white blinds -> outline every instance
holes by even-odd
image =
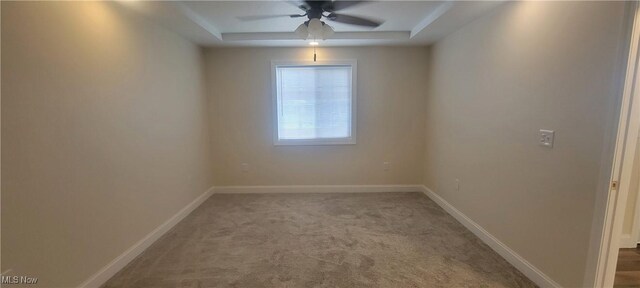
[[[283,140],[290,139],[313,139],[346,138],[351,137],[351,93],[352,89],[351,66],[302,66],[284,67],[280,66],[276,68],[278,138]]]

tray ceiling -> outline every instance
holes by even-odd
[[[167,2],[121,1],[122,5],[147,15],[189,39],[203,46],[298,46],[307,45],[308,41],[300,40],[293,32],[307,18],[281,18],[247,21],[240,21],[237,17],[259,15],[300,14],[302,11],[289,1],[172,1]],[[456,30],[460,27],[498,6],[503,1],[368,1],[368,2],[341,10],[340,13],[382,20],[384,24],[374,29],[323,20],[334,28],[336,32],[330,39],[320,42],[325,46],[375,45],[427,45]]]

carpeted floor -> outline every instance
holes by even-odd
[[[109,287],[536,287],[534,284],[433,202],[421,193],[369,193],[363,194],[215,194],[103,286]]]

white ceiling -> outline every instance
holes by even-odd
[[[291,18],[287,17],[249,21],[241,21],[236,17],[262,15],[299,14],[303,11],[286,1],[183,1],[165,2],[143,1],[121,1],[122,5],[147,15],[189,39],[203,46],[299,46],[308,45],[306,41],[297,38],[293,31],[307,18]],[[503,1],[371,1],[344,9],[340,13],[385,21],[382,25],[374,29],[324,20],[334,28],[336,32],[330,39],[320,42],[324,46],[381,45],[428,45],[498,6]]]
[[[216,2],[189,1],[184,3],[194,11],[205,18],[223,33],[262,32],[291,32],[308,18],[291,18],[287,17],[243,22],[237,19],[238,16],[300,14],[304,12],[290,3],[278,1],[263,1],[241,2],[222,1]],[[339,13],[378,19],[386,21],[380,26],[374,29],[323,20],[329,24],[338,32],[371,31],[409,31],[419,23],[425,15],[432,13],[434,9],[443,3],[442,1],[426,2],[411,1],[413,2],[368,2],[341,10]]]

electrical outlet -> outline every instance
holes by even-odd
[[[540,145],[545,147],[552,148],[554,143],[554,136],[555,132],[552,130],[544,130],[542,128],[539,132],[539,143]]]
[[[383,162],[383,170],[385,171],[389,171],[390,167],[390,162]]]
[[[242,172],[248,172],[249,170],[249,164],[247,163],[243,163],[242,162],[241,167]]]

